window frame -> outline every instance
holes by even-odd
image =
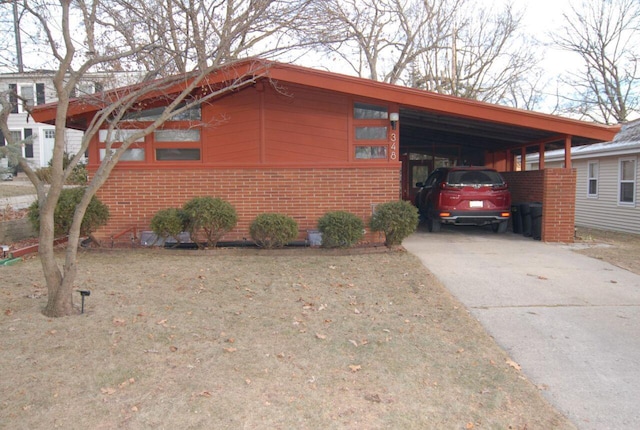
[[[619,206],[634,207],[636,206],[637,178],[637,157],[626,157],[618,159],[618,166],[617,197]],[[628,184],[633,184],[632,201],[622,201],[622,184]],[[623,165],[626,162],[633,162],[633,179],[624,179],[623,176],[624,172]]]
[[[599,186],[599,160],[589,161],[587,164],[587,198],[598,198]],[[595,166],[595,177],[591,177],[591,166]],[[591,184],[593,181],[595,184],[595,193],[591,193]]]
[[[353,160],[357,162],[390,162],[390,137],[391,129],[389,117],[391,109],[389,105],[378,101],[364,100],[352,100],[352,107],[350,112],[352,124],[352,139],[350,153]],[[367,128],[371,129],[380,128],[384,128],[386,132],[384,137],[367,139],[358,137],[360,129],[365,129]],[[369,117],[365,114],[359,115],[357,113],[359,108],[362,114],[367,107],[372,108],[371,112],[380,112]],[[384,152],[385,157],[377,157],[373,156],[379,151]],[[369,156],[363,157],[363,148],[369,148],[368,152]],[[398,141],[394,143],[398,146]]]
[[[23,88],[30,87],[32,91],[31,98],[33,105],[29,108],[46,103],[45,88],[44,83],[18,81],[20,82],[11,83],[7,86],[10,92],[10,102],[12,106],[11,113],[28,113],[28,110],[25,106],[25,101],[20,98],[23,96]]]

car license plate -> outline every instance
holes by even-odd
[[[483,201],[470,201],[469,206],[471,208],[482,208],[483,206]]]

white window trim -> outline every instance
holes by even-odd
[[[589,161],[587,165],[587,198],[598,198],[599,186],[599,175],[600,171],[599,166],[599,161]],[[590,191],[590,184],[593,179],[596,183],[596,192],[592,194]],[[592,178],[590,175],[591,169],[591,165],[595,165],[597,173],[595,177]]]
[[[22,88],[26,86],[31,86],[33,93],[33,102],[35,107],[37,104],[37,94],[36,83],[28,82],[22,82],[18,81],[20,82],[16,82],[16,92],[18,96],[18,113],[26,113],[28,112],[24,107],[23,99],[19,99],[22,95]]]
[[[627,157],[618,159],[618,179],[617,183],[618,205],[621,206],[631,207],[635,207],[636,203],[637,185],[637,157]],[[623,182],[622,177],[623,170],[622,169],[622,163],[625,161],[633,161],[634,163],[633,179],[623,181],[626,183],[633,183],[634,187],[633,200],[632,202],[625,202],[621,201],[621,194],[620,189]]]

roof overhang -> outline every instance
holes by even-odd
[[[347,94],[357,98],[383,101],[399,107],[402,143],[410,146],[413,139],[424,141],[425,132],[434,144],[464,144],[488,150],[507,150],[546,143],[563,142],[568,135],[574,146],[612,140],[621,126],[608,126],[450,96],[339,74],[287,64],[252,59],[237,62],[213,71],[199,84],[199,88],[216,87],[237,79],[245,79],[249,84],[261,79],[268,79],[282,85],[289,83]],[[141,84],[107,92],[103,103],[90,102],[86,99],[75,99],[70,102],[67,118],[69,127],[82,129],[93,114],[105,107],[108,101],[141,88]],[[174,77],[163,85],[162,89],[145,95],[145,100],[164,100],[184,89],[196,76],[192,74]],[[37,122],[55,123],[57,103],[34,107],[33,116]]]

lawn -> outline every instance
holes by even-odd
[[[88,251],[80,255],[77,288],[90,290],[83,315],[56,319],[45,318],[40,312],[47,299],[38,259],[34,258],[14,266],[0,268],[2,278],[0,328],[3,343],[0,352],[0,426],[15,429],[213,428],[324,429],[570,429],[574,426],[549,405],[518,368],[467,312],[412,255],[399,251],[348,254],[306,249],[279,251],[231,250],[194,251],[154,250]]]

